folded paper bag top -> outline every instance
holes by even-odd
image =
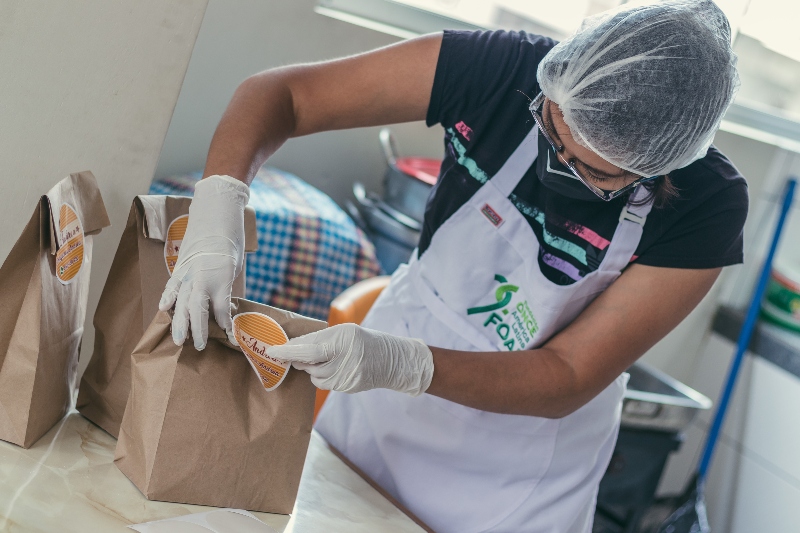
[[[121,426],[114,462],[148,499],[288,514],[293,509],[312,428],[315,389],[306,372],[290,370],[278,388],[268,392],[240,349],[231,345],[225,334],[213,321],[209,321],[209,343],[202,352],[197,352],[189,339],[181,346],[175,346],[170,334],[170,315],[159,311],[132,353],[130,395]],[[325,328],[324,322],[235,297],[233,314],[253,312],[270,316],[292,338]]]
[[[130,388],[130,354],[157,312],[160,298],[171,273],[188,219],[191,197],[152,195],[142,195],[135,198],[94,317],[95,337],[94,352],[81,381],[76,408],[87,418],[116,438],[118,434]],[[249,207],[245,209],[245,252],[257,251],[258,246],[255,211]],[[245,267],[232,286],[232,296],[245,296],[245,274]]]
[[[79,352],[86,311],[94,236],[110,224],[97,183],[91,172],[85,171],[65,177],[40,199],[30,220],[0,268],[0,439],[28,448],[53,426],[69,408],[75,384]]]

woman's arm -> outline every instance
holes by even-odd
[[[411,121],[424,119],[428,108],[442,36],[439,32],[355,56],[319,63],[272,69],[249,77],[238,87],[213,136],[203,176],[229,175],[249,184],[259,167],[289,138],[322,131]]]
[[[292,362],[293,366],[310,374],[313,382],[320,388],[351,392],[385,388],[414,395],[426,392],[463,405],[490,412],[557,418],[570,414],[594,398],[637,359],[685,318],[711,288],[722,269],[693,270],[652,267],[633,264],[568,326],[539,349],[510,352],[477,352],[449,350],[426,346],[421,340],[399,337],[351,324],[342,324],[290,340],[286,345],[269,347],[269,356]]]
[[[212,310],[219,325],[233,338],[230,304],[232,280],[239,274],[244,263],[244,208],[249,198],[249,184],[264,161],[290,137],[326,130],[407,121],[424,118],[428,108],[442,35],[434,34],[356,56],[317,64],[295,66],[271,70],[250,77],[239,86],[214,134],[203,174],[204,180],[197,184],[190,211],[190,219],[177,265],[162,295],[159,308],[165,311],[175,306],[172,332],[175,343],[181,345],[188,337],[190,328],[196,349],[202,350],[206,345],[208,316]]]
[[[435,369],[428,393],[474,408],[494,412],[556,418],[568,415],[587,403],[606,387],[621,373],[683,320],[710,290],[722,269],[691,270],[655,267],[633,264],[604,292],[569,325],[539,349],[506,353],[461,352],[432,347]]]

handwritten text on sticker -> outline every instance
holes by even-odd
[[[289,369],[290,363],[278,360],[266,354],[268,346],[285,344],[289,339],[279,324],[271,318],[260,313],[246,312],[233,317],[234,336],[248,359],[251,365],[258,375],[267,391],[274,390],[283,380]]]
[[[59,216],[58,241],[61,245],[56,254],[56,277],[64,285],[71,283],[80,270],[84,259],[84,234],[81,222],[76,211],[71,205],[65,203],[60,206]]]

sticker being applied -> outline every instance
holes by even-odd
[[[263,385],[267,391],[272,391],[280,385],[289,370],[290,363],[278,360],[266,354],[268,346],[281,345],[288,342],[288,338],[279,324],[273,319],[260,313],[252,312],[247,312],[233,316],[233,328],[235,337],[251,365],[258,375]]]
[[[71,283],[79,272],[84,261],[84,234],[81,222],[76,211],[71,205],[65,203],[60,206],[59,215],[58,240],[61,245],[56,254],[55,268],[57,280],[65,285]]]

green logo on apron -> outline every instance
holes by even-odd
[[[483,325],[485,327],[492,325],[503,344],[509,351],[525,349],[539,328],[527,301],[520,302],[510,310],[505,308],[511,303],[514,294],[519,290],[518,286],[509,283],[504,276],[496,274],[494,278],[498,282],[503,284],[495,291],[496,302],[486,305],[467,309],[467,315],[472,315],[484,313],[490,313]],[[503,319],[504,315],[510,319],[510,324]],[[496,312],[500,311],[502,315]]]
[[[477,314],[494,311],[506,306],[511,301],[513,293],[518,291],[519,287],[514,285],[508,284],[506,278],[501,275],[495,275],[495,280],[504,284],[497,289],[495,294],[498,302],[489,305],[471,308],[467,310],[467,315]]]

